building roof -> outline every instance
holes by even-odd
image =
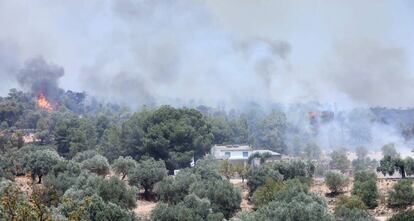
[[[230,151],[251,151],[254,149],[251,146],[247,145],[239,145],[233,144],[231,145],[214,145],[213,148],[217,151],[221,150]]]

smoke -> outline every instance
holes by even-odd
[[[22,68],[17,74],[17,80],[20,85],[24,88],[31,91],[32,93],[37,95],[41,92],[52,99],[56,99],[56,98],[63,90],[59,88],[58,83],[59,79],[64,76],[64,68],[51,64],[47,63],[42,57],[36,57],[27,61]]]
[[[317,101],[325,103],[334,103],[345,108],[357,106],[411,106],[412,62],[414,47],[410,42],[414,36],[412,8],[412,4],[400,1],[332,1],[328,3],[324,1],[309,2],[305,1],[254,1],[176,0],[172,1],[126,0],[83,1],[47,1],[0,1],[0,54],[2,62],[8,59],[10,52],[2,53],[2,45],[15,45],[18,50],[10,49],[18,66],[33,56],[40,54],[65,68],[67,73],[61,80],[63,88],[83,91],[100,98],[135,106],[146,104],[184,104],[190,101],[212,105],[223,104],[232,106],[251,101],[264,104],[277,102],[286,103]],[[0,69],[18,69],[7,64],[0,63]]]

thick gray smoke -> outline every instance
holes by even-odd
[[[214,105],[225,103],[230,106],[249,101],[264,103],[280,102],[285,103],[313,101],[335,103],[346,108],[356,106],[397,106],[408,107],[413,105],[411,89],[414,49],[411,40],[414,36],[412,5],[409,1],[319,1],[314,2],[295,0],[291,1],[235,0],[224,1],[208,0],[139,0],[41,1],[0,1],[0,62],[2,67],[11,58],[20,65],[26,60],[39,54],[64,67],[67,73],[61,80],[63,88],[83,91],[100,98],[135,106],[144,104],[183,103],[193,102]],[[15,45],[14,49],[2,49],[2,45]],[[9,68],[0,67],[0,71]]]
[[[31,91],[33,94],[38,95],[39,93],[43,93],[51,99],[55,99],[61,92],[63,90],[59,88],[58,83],[59,79],[64,76],[64,68],[51,64],[47,63],[42,57],[36,57],[27,61],[22,69],[18,71],[17,76],[18,83],[24,88]]]

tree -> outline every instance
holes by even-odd
[[[213,180],[199,181],[191,185],[190,189],[190,193],[194,193],[196,195],[201,198],[206,198],[210,201],[212,210],[214,213],[218,213],[218,212],[223,214],[225,218],[230,218],[240,207],[241,199],[242,201],[240,190],[234,187],[228,180]]]
[[[332,194],[336,194],[339,193],[347,186],[348,182],[348,178],[345,176],[339,173],[329,171],[331,172],[327,172],[325,176],[325,180],[326,184],[330,190]]]
[[[37,177],[39,185],[42,181],[42,177],[48,174],[57,163],[62,160],[56,152],[49,150],[38,150],[28,154],[25,158],[25,165],[26,171],[31,172],[33,180]]]
[[[304,151],[304,155],[307,159],[314,160],[319,160],[322,153],[322,152],[319,146],[315,143],[309,143],[305,146]]]
[[[116,159],[112,165],[112,168],[117,175],[121,175],[121,179],[124,180],[127,175],[128,175],[129,171],[133,170],[137,165],[137,162],[129,156],[125,157],[120,156],[118,159]]]
[[[395,172],[396,171],[404,178],[406,177],[406,173],[408,175],[412,175],[414,172],[414,160],[410,157],[405,158],[407,159],[402,159],[399,157],[392,157],[387,155],[382,159],[380,160],[380,164],[377,168],[377,171],[382,173],[384,176],[388,174],[388,175],[392,176]]]
[[[226,159],[221,162],[219,170],[221,175],[222,175],[228,179],[229,180],[234,173],[233,165]]]
[[[393,189],[389,192],[389,196],[388,203],[390,207],[405,207],[414,203],[414,190],[412,186],[412,181],[410,180],[401,180],[394,184]]]
[[[179,168],[188,167],[193,158],[198,159],[205,155],[205,153],[209,151],[213,139],[213,135],[211,132],[211,127],[201,113],[197,110],[184,108],[180,109],[176,109],[169,106],[162,106],[147,117],[143,125],[144,136],[142,140],[145,148],[145,153],[156,159],[161,159],[165,161],[169,171]]]
[[[254,144],[258,146],[270,149],[283,154],[286,150],[286,145],[284,141],[284,137],[286,133],[287,123],[286,117],[284,113],[280,111],[273,110],[271,114],[270,114],[260,121],[256,132]]]
[[[375,173],[370,171],[359,171],[355,173],[354,178],[354,182],[352,194],[358,196],[365,204],[368,208],[375,208],[378,204],[379,192],[376,184],[376,180],[377,178]]]
[[[330,154],[331,158],[331,160],[329,164],[331,169],[335,169],[339,170],[343,173],[344,173],[348,170],[350,166],[350,162],[347,157],[346,152],[345,150],[339,149],[341,150],[336,150],[334,151]]]
[[[160,160],[158,161],[152,158],[146,158],[148,159],[143,159],[139,161],[136,167],[129,172],[128,182],[131,185],[137,186],[139,188],[141,187],[145,189],[144,196],[147,200],[153,188],[156,183],[160,181],[166,176],[167,172],[164,161]]]
[[[90,171],[99,175],[104,176],[108,174],[110,169],[110,166],[107,159],[104,157],[100,155],[95,155],[95,156],[82,162],[82,168]]]
[[[398,152],[396,150],[395,145],[394,143],[391,143],[384,145],[381,149],[384,157],[389,156],[392,158],[399,158],[400,156]]]

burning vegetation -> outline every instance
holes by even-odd
[[[52,112],[53,110],[53,106],[46,97],[43,92],[40,92],[38,96],[37,103],[40,108],[44,109],[49,112]]]

